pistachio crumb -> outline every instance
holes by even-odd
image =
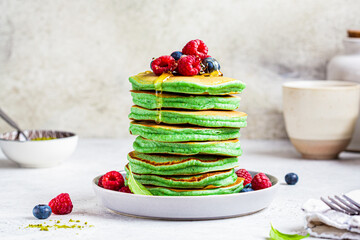
[[[88,221],[83,224],[77,224],[67,225],[65,224],[61,225],[57,223],[60,223],[60,220],[54,220],[54,224],[52,225],[46,225],[46,222],[45,222],[41,224],[30,224],[24,228],[37,228],[41,231],[49,231],[49,228],[54,228],[54,230],[62,228],[76,228],[81,230],[85,228],[86,227],[94,227],[94,225],[88,225]],[[75,222],[79,223],[80,221],[81,220],[76,220],[70,219],[69,222]],[[20,230],[20,227],[19,228]]]

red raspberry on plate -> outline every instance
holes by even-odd
[[[184,47],[182,50],[182,53],[186,55],[191,55],[200,57],[202,61],[205,57],[206,58],[208,52],[208,48],[202,40],[197,39],[195,40],[189,41]]]
[[[124,186],[120,188],[119,192],[130,193],[132,194],[131,190],[128,188],[130,187]]]
[[[268,188],[272,186],[272,184],[268,177],[263,173],[257,173],[252,180],[252,187],[254,190],[258,190]]]
[[[245,179],[243,184],[244,186],[252,182],[252,177],[251,175],[247,170],[243,169],[238,169],[240,170],[236,171],[237,176]]]
[[[151,68],[155,74],[159,76],[160,75],[165,72],[167,72],[175,70],[176,66],[176,64],[175,59],[171,56],[165,56],[167,55],[154,59],[151,63]]]
[[[52,211],[52,213],[59,215],[62,215],[71,213],[73,206],[72,202],[68,193],[61,193],[56,197],[51,200],[48,205],[49,205]]]
[[[108,189],[117,191],[122,187],[124,186],[124,179],[122,175],[119,172],[115,171],[110,171],[104,175],[102,180],[102,184],[105,189]]]
[[[104,176],[101,176],[98,181],[98,185],[99,187],[103,187],[102,181],[103,177]]]
[[[201,68],[200,63],[200,59],[195,57],[196,56],[189,55],[181,57],[178,63],[177,71],[182,75],[187,76],[191,76],[196,75],[200,72]]]

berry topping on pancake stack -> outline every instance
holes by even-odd
[[[167,55],[156,58],[151,61],[150,66],[152,70],[155,75],[159,76],[164,73],[170,73],[176,75],[188,76],[192,76],[200,74],[209,73],[215,72],[220,75],[220,66],[219,62],[215,59],[208,55],[208,48],[202,40],[197,39],[188,42],[183,48],[182,51],[173,51],[168,57]]]

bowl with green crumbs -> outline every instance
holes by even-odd
[[[24,132],[28,139],[28,142],[16,131],[12,132],[8,132],[0,134],[0,146],[5,156],[9,159],[26,168],[37,168],[52,167],[59,164],[69,157],[75,150],[78,140],[78,136],[74,133],[70,132],[47,130],[25,130]]]

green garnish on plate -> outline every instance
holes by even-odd
[[[146,188],[145,186],[135,180],[132,173],[130,165],[129,166],[129,172],[128,181],[128,185],[132,193],[140,195],[152,195]]]
[[[277,240],[298,240],[306,238],[310,236],[310,234],[304,235],[306,236],[295,234],[286,234],[282,233],[273,227],[271,223],[270,238],[270,239]]]

